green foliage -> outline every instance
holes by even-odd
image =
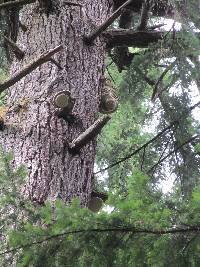
[[[175,266],[178,261],[183,267],[193,262],[195,267],[200,260],[199,253],[198,236],[189,232],[186,237],[179,235],[160,235],[159,231],[165,229],[182,228],[186,225],[195,225],[199,222],[200,187],[195,188],[191,202],[182,202],[178,196],[178,192],[173,195],[163,195],[161,191],[152,189],[150,179],[140,171],[135,169],[127,178],[127,196],[115,189],[109,192],[109,199],[106,204],[112,207],[113,211],[108,213],[103,210],[96,214],[85,208],[80,208],[79,199],[74,199],[67,207],[60,199],[53,203],[48,202],[42,207],[34,207],[24,199],[19,189],[24,180],[26,173],[23,168],[13,171],[11,166],[12,156],[2,154],[1,168],[1,210],[1,234],[5,239],[1,249],[1,266],[8,266],[13,260],[17,261],[17,267],[34,266],[63,266],[84,267],[89,266],[93,267],[110,266],[149,266]],[[148,231],[158,231],[157,235],[148,234]],[[191,251],[195,249],[195,257]]]

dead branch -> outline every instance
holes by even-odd
[[[16,1],[11,1],[0,4],[0,9],[7,8],[11,8],[19,6],[24,6],[22,5],[30,4],[36,2],[36,0],[14,0]]]
[[[111,116],[107,115],[105,115],[96,120],[94,124],[93,124],[84,132],[78,137],[69,144],[69,147],[72,152],[76,152],[78,151],[85,145],[96,137],[100,132],[105,125],[111,118]]]
[[[166,74],[175,66],[176,60],[168,66],[163,72],[158,79],[155,84],[155,86],[152,94],[151,101],[155,101],[155,100],[159,94],[159,85],[163,80]]]
[[[144,48],[148,47],[150,43],[155,43],[163,39],[164,33],[165,32],[155,31],[136,31],[132,29],[130,30],[110,30],[106,31],[102,34],[105,39],[108,48],[112,48],[118,46],[130,46],[135,47]]]
[[[8,37],[4,36],[5,41],[11,48],[17,59],[19,60],[23,59],[25,54],[24,53],[16,44],[16,43],[9,39]]]
[[[113,23],[115,19],[117,19],[120,15],[125,7],[129,5],[133,0],[128,0],[117,9],[108,19],[95,30],[89,35],[85,36],[84,39],[87,44],[91,44],[97,37]]]
[[[63,5],[64,4],[71,6],[76,6],[83,7],[83,5],[79,3],[75,3],[70,1],[63,1]]]
[[[2,92],[19,81],[21,79],[41,65],[45,63],[50,60],[53,55],[63,49],[63,47],[64,46],[60,45],[59,46],[53,49],[46,53],[39,56],[40,57],[36,59],[29,64],[24,67],[23,69],[16,73],[9,79],[4,82],[5,83],[0,84],[0,93]]]
[[[166,25],[166,23],[162,23],[160,24],[159,24],[148,27],[148,30],[154,30],[158,28],[162,27]]]

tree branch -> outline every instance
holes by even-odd
[[[165,153],[165,152],[167,149],[170,142],[170,138],[169,138],[166,144],[165,145],[165,146],[158,160],[157,165],[158,166],[161,161],[163,156]],[[156,170],[156,168],[151,169],[153,170],[152,176],[155,172]]]
[[[10,8],[14,7],[21,6],[28,4],[30,4],[36,2],[36,0],[14,0],[16,1],[11,1],[0,4],[0,9],[6,8]]]
[[[142,150],[148,146],[149,144],[153,143],[153,142],[167,131],[171,129],[174,125],[174,124],[178,122],[174,122],[168,126],[161,131],[155,136],[147,142],[131,153],[120,159],[120,160],[113,163],[106,167],[107,168],[102,169],[95,173],[93,174],[97,174],[105,171],[129,159]]]
[[[176,60],[173,62],[167,67],[166,68],[162,73],[158,79],[155,84],[155,87],[154,87],[151,99],[151,101],[155,101],[155,100],[159,94],[160,93],[159,90],[159,85],[162,81],[167,73],[171,70],[172,70],[176,63]]]
[[[62,233],[49,236],[41,240],[31,242],[25,245],[19,246],[15,248],[9,250],[3,251],[5,252],[0,253],[0,256],[15,252],[21,249],[25,249],[35,245],[38,245],[43,243],[54,239],[63,238],[67,235],[86,233],[92,233],[90,232],[101,233],[107,233],[114,232],[123,233],[144,234],[158,235],[158,236],[162,235],[171,234],[195,233],[196,233],[200,232],[200,226],[196,225],[198,226],[192,226],[183,228],[175,227],[177,228],[161,229],[146,229],[131,227],[123,227],[125,228],[119,227],[107,228],[103,229],[99,228],[89,229],[83,229],[71,231],[69,231]]]
[[[105,168],[99,170],[99,171],[93,174],[97,174],[105,171],[109,169],[114,167],[115,166],[120,164],[125,161],[129,159],[139,152],[143,149],[147,147],[148,145],[152,143],[158,138],[163,135],[163,134],[169,130],[175,125],[178,123],[189,114],[192,110],[200,105],[200,100],[199,102],[189,108],[189,110],[181,116],[175,121],[174,121],[168,126],[161,131],[155,136],[147,142],[137,149],[131,153],[127,155],[118,161],[115,162],[109,165]],[[196,140],[196,137],[195,138]]]
[[[87,44],[91,44],[100,34],[114,22],[114,20],[118,18],[122,12],[125,7],[130,4],[133,0],[128,0],[117,9],[108,19],[89,35],[85,36],[84,39]]]
[[[161,164],[174,153],[175,153],[181,148],[187,144],[191,143],[193,141],[199,137],[199,135],[196,135],[191,138],[187,140],[183,143],[174,149],[169,153],[150,168],[147,173],[149,174],[154,168]]]
[[[0,83],[0,93],[2,92],[16,83],[21,79],[41,65],[45,63],[50,60],[53,55],[63,49],[63,47],[64,46],[60,45],[59,46],[42,55],[27,65],[21,70],[15,74],[9,79],[4,82],[5,83]]]
[[[164,33],[165,32],[157,31],[137,31],[130,29],[132,30],[110,30],[106,31],[102,34],[104,37],[108,48],[112,48],[118,46],[130,46],[142,48],[149,47],[147,46],[151,43],[155,43],[163,39]]]

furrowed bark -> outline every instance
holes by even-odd
[[[24,163],[28,171],[28,176],[24,189],[24,194],[33,201],[42,204],[46,199],[55,200],[58,195],[67,203],[74,197],[79,197],[83,206],[87,205],[92,190],[91,185],[94,164],[96,143],[95,138],[85,145],[77,156],[69,153],[67,145],[83,132],[96,121],[98,114],[102,84],[102,77],[104,73],[104,62],[106,45],[103,40],[99,40],[92,46],[84,45],[83,36],[87,35],[90,29],[100,25],[111,15],[111,8],[108,0],[96,0],[80,1],[80,5],[73,6],[58,0],[51,12],[47,14],[38,9],[38,3],[24,6],[21,10],[20,17],[22,25],[26,25],[27,31],[23,31],[20,27],[16,44],[23,48],[25,55],[22,61],[13,60],[11,68],[11,77],[20,71],[26,65],[42,54],[62,44],[64,49],[54,55],[54,64],[49,61],[28,73],[8,90],[8,107],[26,100],[27,106],[26,111],[18,112],[10,110],[6,117],[6,122],[9,126],[0,134],[0,141],[6,151],[13,151],[15,157],[13,163],[14,167]],[[57,116],[52,101],[54,95],[61,91],[69,91],[75,101],[72,112],[75,121],[69,122]]]

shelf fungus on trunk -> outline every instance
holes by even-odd
[[[104,88],[102,90],[100,106],[100,112],[106,114],[112,113],[116,111],[118,107],[118,98],[116,94],[115,89],[112,85],[111,81],[107,80],[106,81]]]
[[[55,94],[53,98],[53,104],[56,108],[56,114],[59,118],[63,118],[65,121],[69,122],[73,122],[73,119],[72,110],[74,106],[75,100],[71,95],[71,93],[67,90],[63,91],[61,91]]]

